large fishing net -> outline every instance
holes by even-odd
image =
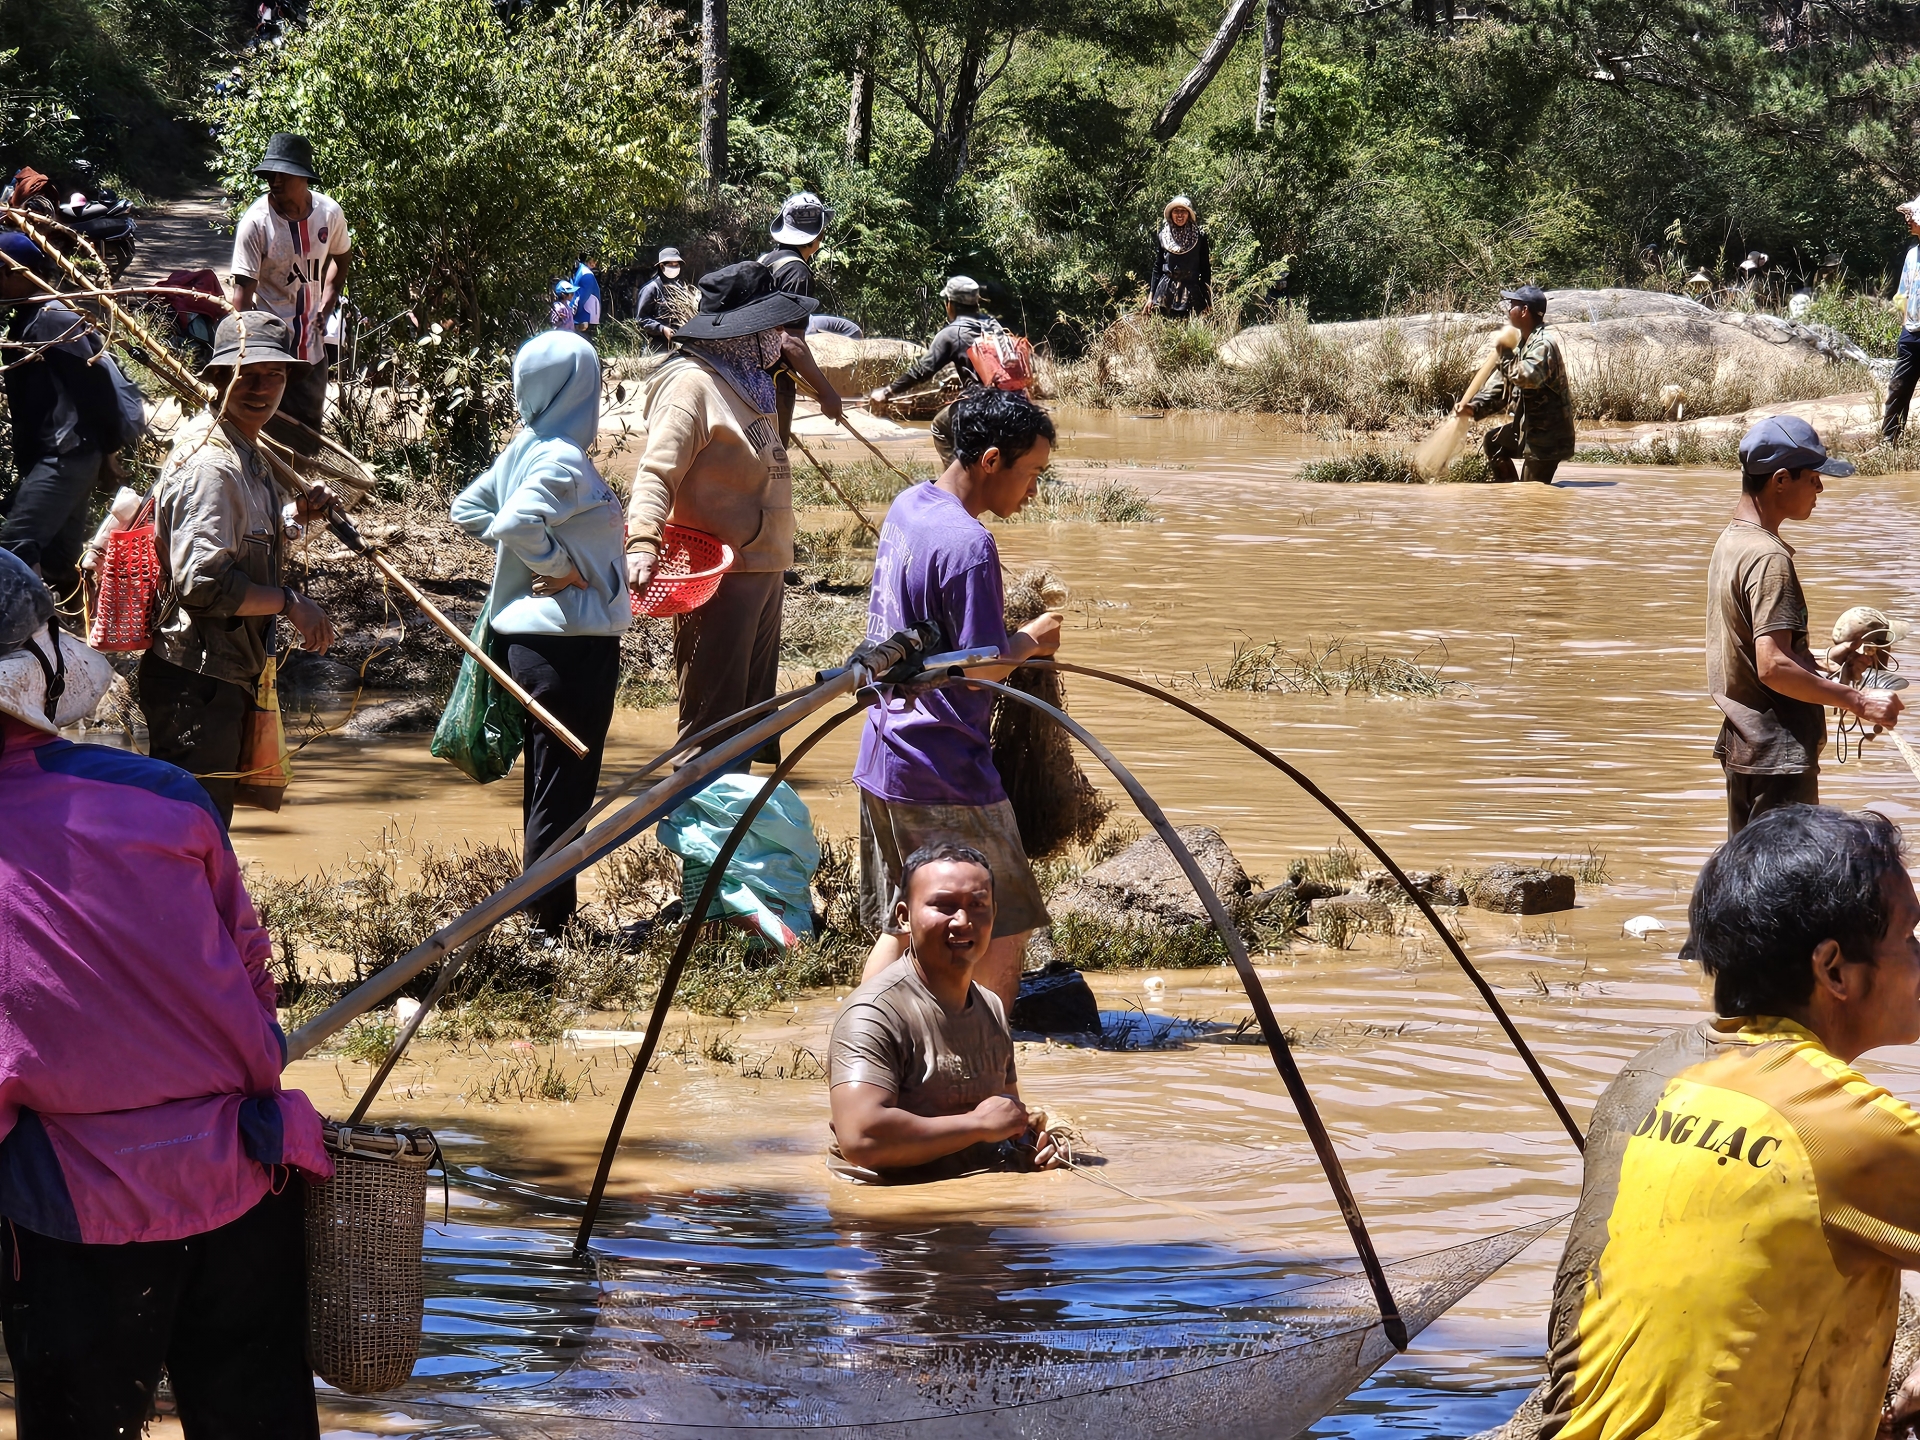
[[[1028,706],[1001,699],[995,702],[991,725],[991,755],[1012,807],[1024,848],[1031,859],[1042,859],[1070,844],[1092,840],[1112,807],[1081,769],[1066,731],[1055,721]],[[1017,577],[1005,592],[1005,617],[1009,632],[1066,603],[1067,590],[1050,571],[1034,568]],[[1059,672],[1047,669],[1019,669],[1005,683],[1056,708],[1066,709],[1065,690]]]
[[[938,1307],[877,1290],[867,1306],[826,1297],[836,1272],[816,1269],[809,1289],[785,1291],[743,1253],[721,1246],[697,1283],[639,1255],[599,1254],[600,1308],[585,1350],[568,1370],[538,1385],[462,1395],[416,1388],[390,1398],[416,1409],[424,1402],[463,1414],[499,1436],[584,1440],[686,1440],[693,1436],[741,1440],[1034,1440],[1256,1436],[1282,1440],[1311,1426],[1393,1355],[1363,1274],[1311,1279],[1234,1303],[1166,1304],[1119,1320],[1034,1305],[1031,1317],[1001,1318],[992,1332],[939,1323]],[[1560,1221],[1555,1218],[1386,1267],[1410,1333],[1416,1334]],[[927,1273],[925,1301],[949,1280]],[[839,1278],[841,1292],[860,1281],[852,1270]]]

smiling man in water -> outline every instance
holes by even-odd
[[[1638,1436],[1725,1440],[1871,1440],[1920,1413],[1920,1390],[1912,1380],[1883,1409],[1904,1269],[1920,1269],[1920,1115],[1852,1068],[1864,1051],[1920,1040],[1920,910],[1897,828],[1881,815],[1793,804],[1764,813],[1711,856],[1696,881],[1684,954],[1712,978],[1715,1019],[1679,1030],[1630,1062],[1599,1100],[1586,1143],[1582,1196],[1555,1283],[1549,1334],[1550,1378],[1537,1440],[1623,1440]]]
[[[994,877],[985,856],[968,846],[946,843],[918,848],[904,863],[895,921],[909,935],[908,953],[853,991],[835,1022],[830,1043],[831,1168],[850,1179],[895,1183],[938,1179],[982,1169],[1025,1168],[1028,1147],[1035,1168],[1052,1168],[1064,1162],[1044,1124],[1019,1098],[1012,1040],[999,998],[973,981],[974,968],[988,950],[995,914]]]

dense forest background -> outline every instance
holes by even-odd
[[[995,307],[1068,353],[1140,299],[1163,203],[1190,194],[1212,234],[1221,303],[1248,318],[1286,298],[1329,320],[1429,303],[1482,304],[1504,282],[1677,284],[1697,266],[1723,279],[1750,248],[1768,252],[1781,276],[1885,290],[1907,241],[1892,205],[1920,189],[1920,7],[1873,0],[1482,0],[1242,0],[1223,15],[1221,0],[711,0],[664,12],[596,0],[503,9],[480,0],[317,0],[280,42],[242,50],[253,16],[224,0],[0,0],[0,160],[49,166],[82,156],[149,190],[243,171],[260,134],[285,122],[308,127],[357,231],[388,224],[393,292],[459,315],[446,280],[400,259],[447,243],[435,226],[452,214],[520,216],[490,239],[510,267],[518,231],[531,236],[523,303],[537,305],[551,266],[574,244],[596,245],[616,267],[678,242],[706,264],[753,253],[781,196],[810,187],[838,210],[824,269],[831,305],[881,333],[924,334],[942,275],[961,270],[987,283]],[[1166,112],[1209,48],[1222,63],[1181,117]],[[216,99],[212,86],[239,63],[244,79]],[[484,304],[517,308],[506,281]]]

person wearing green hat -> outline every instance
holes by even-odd
[[[289,369],[298,363],[289,326],[275,314],[253,311],[229,316],[218,326],[212,358],[202,375],[217,391],[209,407],[182,425],[152,495],[162,573],[161,607],[152,646],[141,659],[135,691],[150,732],[150,753],[198,776],[224,822],[231,822],[245,737],[276,650],[276,617],[285,616],[305,649],[323,654],[337,637],[320,606],[285,583],[286,530],[282,507],[292,499],[300,522],[322,519],[336,498],[318,483],[297,499],[280,491],[260,445],[260,435],[279,408]]]
[[[273,134],[254,172],[266,181],[267,189],[243,214],[236,229],[228,298],[238,311],[261,309],[279,316],[289,326],[292,357],[279,413],[315,433],[323,427],[328,377],[324,342],[328,323],[341,298],[351,266],[351,243],[346,218],[338,203],[312,186],[316,178],[311,145],[304,135]],[[268,432],[303,454],[316,453],[318,440],[281,420]]]
[[[1504,409],[1513,418],[1488,432],[1482,445],[1497,481],[1512,482],[1520,478],[1550,485],[1559,464],[1572,456],[1576,443],[1568,372],[1558,341],[1546,324],[1547,295],[1537,285],[1528,284],[1502,293],[1508,324],[1494,340],[1501,357],[1495,373],[1483,390],[1456,406],[1457,414],[1477,420]],[[1514,460],[1524,461],[1524,471],[1516,475]]]
[[[1818,756],[1826,741],[1825,706],[1832,706],[1873,726],[1894,727],[1903,709],[1899,695],[1889,690],[1859,688],[1824,675],[1809,646],[1809,612],[1790,548],[1779,534],[1783,523],[1808,521],[1824,488],[1822,476],[1843,477],[1856,473],[1851,462],[1830,458],[1814,427],[1796,416],[1776,416],[1758,421],[1741,440],[1742,494],[1731,521],[1717,540],[1709,565],[1706,652],[1709,692],[1725,718],[1714,750],[1727,778],[1729,838],[1740,833],[1754,817],[1783,805],[1818,803]]]
[[[956,274],[948,278],[939,294],[946,307],[947,323],[933,338],[926,353],[891,382],[872,391],[868,399],[873,413],[883,416],[892,398],[938,375],[949,364],[964,391],[982,385],[969,353],[974,343],[986,335],[1005,333],[1000,321],[982,311],[982,286],[969,276]],[[934,415],[930,432],[942,464],[951,464],[954,451],[952,424],[953,403],[948,403]]]

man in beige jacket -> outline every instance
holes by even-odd
[[[633,482],[628,514],[628,580],[636,594],[645,589],[658,562],[663,525],[668,522],[711,534],[734,550],[734,563],[709,603],[679,619],[674,633],[680,736],[688,735],[775,694],[785,572],[794,562],[790,460],[778,436],[776,392],[772,373],[793,337],[781,328],[813,312],[819,302],[777,289],[766,266],[744,261],[702,277],[700,310],[674,336],[678,350],[650,384],[643,414],[647,437]]]

